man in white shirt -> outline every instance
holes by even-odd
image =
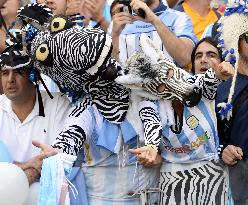
[[[28,178],[30,185],[34,182],[40,174],[42,162],[44,158],[55,154],[56,152],[40,153],[39,149],[32,145],[32,140],[39,140],[46,144],[50,144],[54,141],[60,130],[64,116],[69,108],[69,102],[66,97],[59,93],[53,93],[53,99],[50,98],[48,94],[44,92],[40,93],[33,83],[30,79],[31,69],[32,71],[31,59],[21,51],[15,49],[11,51],[11,49],[0,55],[1,75],[2,86],[4,94],[0,96],[0,139],[6,146],[12,158],[13,162],[23,169]]]

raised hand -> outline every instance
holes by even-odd
[[[222,61],[224,62],[218,63],[217,59],[213,58],[211,58],[211,60],[213,64],[213,68],[215,71],[216,77],[221,80],[226,80],[233,76],[234,74],[234,67],[228,62]]]
[[[161,165],[162,161],[162,158],[158,153],[157,149],[155,149],[152,147],[148,145],[140,148],[134,149],[129,149],[128,151],[133,154],[136,154],[138,156],[138,160],[143,166],[148,167],[157,166]]]
[[[228,165],[234,165],[239,161],[237,160],[242,160],[243,154],[243,152],[241,148],[239,147],[237,147],[233,145],[228,145],[223,151],[222,156],[222,160]]]

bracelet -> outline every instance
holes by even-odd
[[[158,151],[158,147],[155,145],[151,144],[147,144],[146,147],[150,147],[155,150],[156,150],[157,153]]]
[[[98,22],[98,24],[103,25],[101,24],[105,21],[105,17],[103,15]]]

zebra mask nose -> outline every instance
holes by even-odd
[[[192,93],[190,93],[190,95],[185,97],[183,101],[185,105],[189,107],[193,107],[197,105],[201,99],[202,97],[202,89],[197,87],[194,88]]]

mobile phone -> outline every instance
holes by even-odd
[[[124,5],[121,9],[120,7],[120,12],[124,12],[132,14],[133,13],[130,5],[130,0],[123,0],[119,1],[119,3]]]
[[[130,0],[120,0],[119,3],[124,5],[120,10],[120,12],[126,12],[131,14],[132,15],[137,15],[143,18],[145,18],[145,13],[143,9],[138,9],[138,12],[137,13],[133,12],[131,7],[130,4]]]

